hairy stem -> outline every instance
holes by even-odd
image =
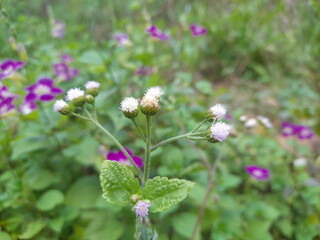
[[[147,143],[147,139],[146,138],[137,124],[135,120],[135,118],[131,118],[131,119],[135,126],[138,131],[139,135],[141,136],[145,143],[146,141]]]
[[[180,139],[181,139],[189,137],[190,133],[186,133],[188,134],[185,134],[177,136],[164,140],[157,144],[151,147],[151,151],[153,151],[159,147],[168,143],[179,140]]]
[[[150,156],[151,150],[150,152],[151,142],[151,116],[148,116],[147,114],[146,118],[147,130],[146,145],[145,158],[144,175],[144,182],[145,182],[149,179],[150,165]]]

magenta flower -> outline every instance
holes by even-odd
[[[31,97],[27,97],[29,96],[27,95],[24,100],[24,101],[20,107],[20,111],[25,115],[29,114],[34,111],[34,110],[38,108],[37,107],[36,100]]]
[[[51,31],[51,35],[55,38],[61,39],[64,38],[65,34],[66,28],[65,24],[61,21],[59,20],[55,20],[55,21],[52,27]]]
[[[298,138],[302,140],[306,139],[310,139],[312,138],[314,134],[312,130],[306,126],[302,125],[296,125],[296,134]]]
[[[120,163],[120,164],[132,166],[131,162],[129,160],[122,151],[118,150],[120,151],[116,152],[111,151],[107,154],[106,159],[109,160],[116,161]],[[139,156],[134,156],[134,155],[131,149],[125,148],[128,153],[133,159],[133,160],[140,169],[143,165],[143,161],[142,158],[138,157]]]
[[[39,101],[50,101],[54,99],[56,95],[63,93],[63,90],[54,86],[54,83],[52,79],[48,78],[42,78],[38,80],[38,82],[26,88],[27,91],[29,91],[25,99],[28,104],[32,102]]]
[[[166,34],[159,30],[159,28],[154,25],[150,26],[152,27],[146,29],[147,32],[149,32],[150,36],[154,38],[156,38],[163,41],[169,40],[170,36]]]
[[[195,37],[203,35],[206,35],[207,33],[207,29],[204,27],[200,25],[195,24],[191,24],[189,28],[192,33],[193,36]]]
[[[146,67],[142,66],[143,67],[139,67],[136,71],[135,74],[138,75],[142,76],[146,76],[152,73],[153,71],[154,70],[150,67]]]
[[[120,46],[124,46],[128,45],[126,46],[130,45],[130,43],[129,36],[127,34],[121,33],[116,33],[114,34],[114,38],[117,42],[119,47]]]
[[[62,62],[60,63],[54,64],[53,67],[54,72],[57,77],[60,78],[65,81],[69,81],[73,79],[74,77],[78,76],[79,72],[78,69],[74,68],[70,68],[66,63]]]
[[[254,165],[250,165],[245,167],[246,172],[253,178],[260,181],[269,180],[270,176],[270,170],[266,169],[267,168],[262,168],[258,166]]]
[[[60,55],[60,58],[63,63],[69,63],[73,62],[73,58],[69,55],[65,54],[61,54],[63,55]]]
[[[18,95],[14,94],[9,91],[8,90],[6,86],[2,86],[0,89],[0,116],[6,113],[15,108],[15,104],[14,106],[13,103],[12,103],[14,99],[18,98]]]
[[[296,125],[293,124],[288,122],[283,122],[281,125],[281,130],[282,136],[286,137],[293,136],[296,134]]]
[[[16,61],[12,59],[6,59],[8,60],[4,60],[0,65],[1,72],[0,73],[0,81],[5,78],[10,76],[16,71],[19,69],[21,69],[25,64],[24,62],[20,61]]]

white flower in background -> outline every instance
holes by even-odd
[[[214,106],[209,109],[209,113],[213,119],[221,120],[226,114],[227,111],[225,107],[221,104],[215,104]]]
[[[257,126],[258,123],[256,119],[255,118],[252,118],[248,119],[245,123],[245,127],[249,128],[253,128],[253,127]]]
[[[229,134],[231,127],[223,122],[218,122],[216,123],[211,125],[210,130],[209,128],[210,138],[212,139],[221,142],[225,139],[226,139]]]
[[[147,90],[144,96],[149,97],[153,97],[159,99],[164,93],[164,91],[160,88],[162,87],[157,86],[156,87],[152,87],[148,89]]]
[[[307,162],[307,159],[302,157],[302,158],[295,159],[293,163],[295,167],[301,167],[306,166]]]
[[[132,97],[126,97],[120,104],[120,109],[126,117],[131,118],[136,117],[138,113],[139,101],[139,100]]]
[[[270,120],[270,119],[261,115],[258,115],[257,118],[264,126],[268,128],[272,128],[273,126],[273,125]]]
[[[245,115],[241,115],[243,116],[240,116],[239,120],[243,122],[247,121],[248,119],[249,118]]]

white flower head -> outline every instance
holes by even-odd
[[[53,108],[54,111],[57,112],[61,111],[63,108],[68,107],[68,105],[65,101],[61,99],[62,100],[57,100],[54,105]]]
[[[149,208],[151,205],[149,201],[145,200],[140,200],[135,206],[134,208],[135,210],[136,215],[140,217],[141,218],[147,216],[148,216],[149,212]]]
[[[252,118],[248,119],[245,123],[245,127],[250,128],[251,128],[255,127],[258,123],[256,119],[255,118]]]
[[[143,114],[153,116],[151,115],[155,115],[157,111],[158,111],[160,107],[159,103],[159,99],[157,97],[150,95],[146,95],[141,99],[140,104],[141,110]]]
[[[80,98],[84,96],[85,92],[79,88],[72,88],[74,89],[70,89],[67,93],[66,100],[71,101],[76,100],[74,99]]]
[[[157,86],[156,87],[152,87],[148,89],[147,90],[145,94],[146,97],[153,97],[159,99],[164,93],[164,92],[161,87]]]
[[[212,124],[209,130],[211,140],[212,139],[221,142],[226,139],[226,138],[229,134],[231,127],[225,123],[223,122],[219,122]]]
[[[86,82],[84,86],[85,86],[86,89],[99,88],[100,87],[100,83],[99,83],[95,81],[90,81]]]
[[[120,109],[127,118],[133,118],[137,116],[138,114],[139,100],[135,98],[131,97],[126,97],[120,104]]]
[[[210,114],[212,118],[219,120],[220,120],[225,116],[227,111],[225,107],[221,104],[215,104],[214,106],[209,109],[209,114]]]

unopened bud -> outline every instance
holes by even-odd
[[[91,95],[87,95],[89,94],[85,95],[85,99],[87,103],[92,104],[94,104],[95,100],[93,96]]]
[[[160,107],[159,103],[159,99],[153,96],[150,96],[146,95],[141,99],[140,104],[141,112],[146,115],[152,116],[156,114]]]

